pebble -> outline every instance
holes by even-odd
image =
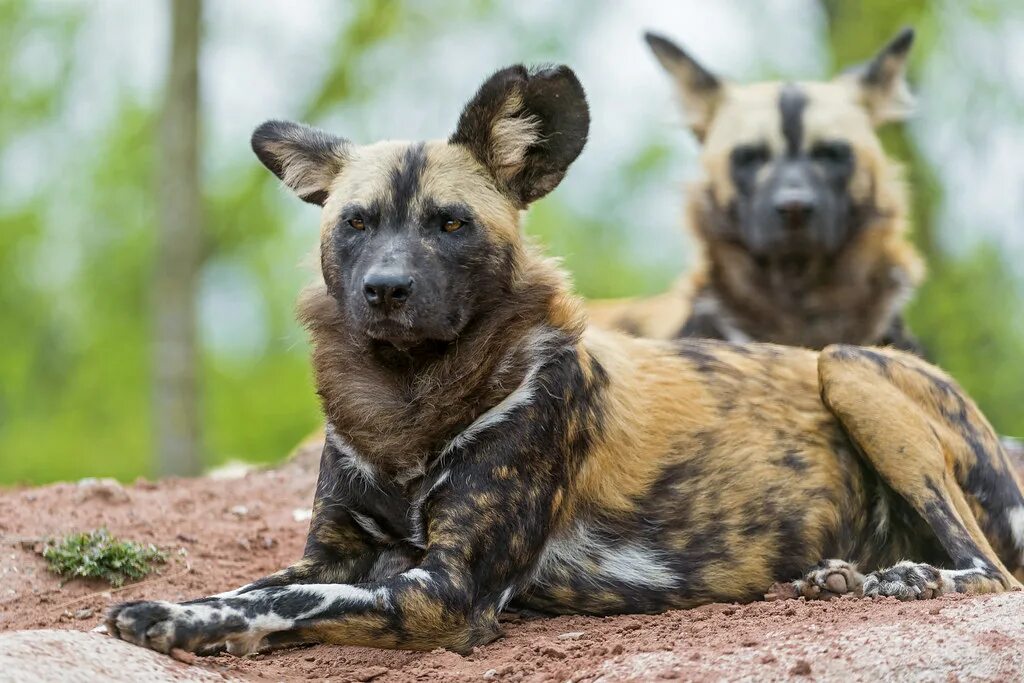
[[[87,619],[93,616],[94,612],[93,608],[85,608],[77,610],[74,614],[75,619]]]
[[[798,660],[789,672],[791,675],[802,676],[810,676],[812,672],[810,664],[805,660]]]

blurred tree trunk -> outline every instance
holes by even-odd
[[[160,214],[156,243],[153,288],[154,329],[153,334],[154,422],[157,471],[159,475],[192,475],[199,472],[201,442],[198,382],[199,364],[196,303],[199,272],[202,260],[203,214],[199,175],[199,74],[198,63],[201,35],[202,0],[169,0],[172,30],[160,134],[159,176]]]
[[[936,8],[925,0],[860,0],[856,2],[845,0],[821,0],[828,22],[828,31],[836,66],[841,69],[868,60],[904,26],[913,26],[918,32],[916,43],[911,53],[910,71],[912,76],[915,64],[922,64],[926,46],[922,45],[921,33],[931,28],[931,14]],[[910,186],[913,238],[926,260],[931,274],[937,274],[944,266],[943,256],[934,233],[934,217],[940,193],[936,180],[902,125],[890,125],[879,131],[888,153],[905,164],[907,180]]]

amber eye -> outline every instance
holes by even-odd
[[[350,226],[355,229],[361,231],[365,229],[365,224],[361,218],[352,218],[347,221]]]
[[[450,233],[458,230],[464,225],[463,221],[456,219],[447,219],[442,226],[442,229],[446,232]]]

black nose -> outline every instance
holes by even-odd
[[[814,212],[816,207],[813,194],[809,189],[799,188],[783,188],[776,195],[773,201],[774,209],[789,227],[801,227]]]
[[[363,279],[363,291],[367,302],[372,306],[388,309],[401,307],[411,295],[413,281],[412,277],[406,273],[391,271],[379,271],[370,273]]]

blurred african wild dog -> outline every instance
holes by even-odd
[[[914,34],[907,28],[865,65],[823,82],[785,82],[731,83],[714,75],[667,38],[648,33],[647,42],[677,88],[687,121],[701,145],[701,175],[688,189],[685,215],[704,256],[697,272],[668,293],[648,299],[593,303],[591,320],[641,336],[660,338],[701,337],[737,341],[762,341],[820,349],[831,343],[886,345],[917,352],[918,346],[905,328],[901,312],[923,275],[922,261],[905,237],[908,201],[898,165],[886,156],[874,128],[906,117],[912,104],[905,78],[905,65]]]
[[[948,377],[915,357],[895,351],[832,345],[822,352],[761,344],[739,345],[707,340],[651,341],[589,327],[562,271],[521,236],[520,211],[555,188],[585,144],[590,119],[582,87],[566,66],[529,71],[517,65],[494,74],[466,106],[450,139],[423,143],[385,142],[364,146],[294,123],[267,122],[252,136],[256,155],[300,197],[321,207],[321,280],[303,294],[299,309],[313,341],[313,361],[327,432],[304,557],[289,568],[233,591],[184,603],[142,601],[115,606],[105,622],[111,635],[154,649],[247,652],[270,646],[316,641],[421,649],[445,647],[465,652],[498,636],[498,614],[509,605],[557,613],[653,612],[715,601],[754,601],[776,580],[794,580],[808,598],[847,592],[914,599],[949,592],[990,592],[1015,587],[1024,556],[1024,494],[986,420]]]
[[[647,33],[646,40],[676,86],[687,122],[702,145],[700,177],[688,188],[685,208],[689,225],[702,251],[702,262],[693,275],[680,280],[669,292],[649,298],[589,302],[590,322],[640,336],[665,339],[695,336],[737,342],[769,342],[818,349],[836,343],[889,346],[927,356],[904,322],[903,310],[923,276],[923,262],[906,237],[908,200],[899,165],[885,155],[876,127],[905,119],[914,104],[906,79],[906,64],[915,33],[904,28],[869,61],[826,82],[764,82],[742,85],[721,80],[666,37]],[[1024,473],[1024,442],[1005,437],[1004,446]]]

